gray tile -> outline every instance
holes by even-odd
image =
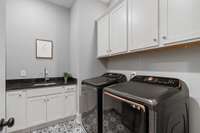
[[[59,122],[50,126],[48,126],[41,128],[34,128],[33,131],[32,129],[30,133],[85,133],[83,128],[82,125],[77,123],[76,120],[69,120],[65,121]]]

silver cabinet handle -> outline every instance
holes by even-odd
[[[22,97],[22,94],[19,94],[18,97]]]
[[[157,42],[157,39],[155,38],[152,40],[155,42]]]
[[[168,38],[165,36],[163,36],[162,39],[165,40]]]

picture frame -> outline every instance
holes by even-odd
[[[53,59],[53,41],[51,40],[37,39],[36,40],[36,58],[39,59]]]

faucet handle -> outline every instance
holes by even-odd
[[[47,69],[46,71],[46,75],[48,75],[49,74]]]
[[[48,75],[48,71],[46,67],[44,69],[44,74],[47,75]]]
[[[44,69],[44,77],[45,81],[48,81],[49,80],[48,75],[48,71],[46,67]]]

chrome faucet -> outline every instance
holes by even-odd
[[[44,79],[46,83],[49,79],[48,74],[48,72],[46,68],[44,68],[44,69]]]

